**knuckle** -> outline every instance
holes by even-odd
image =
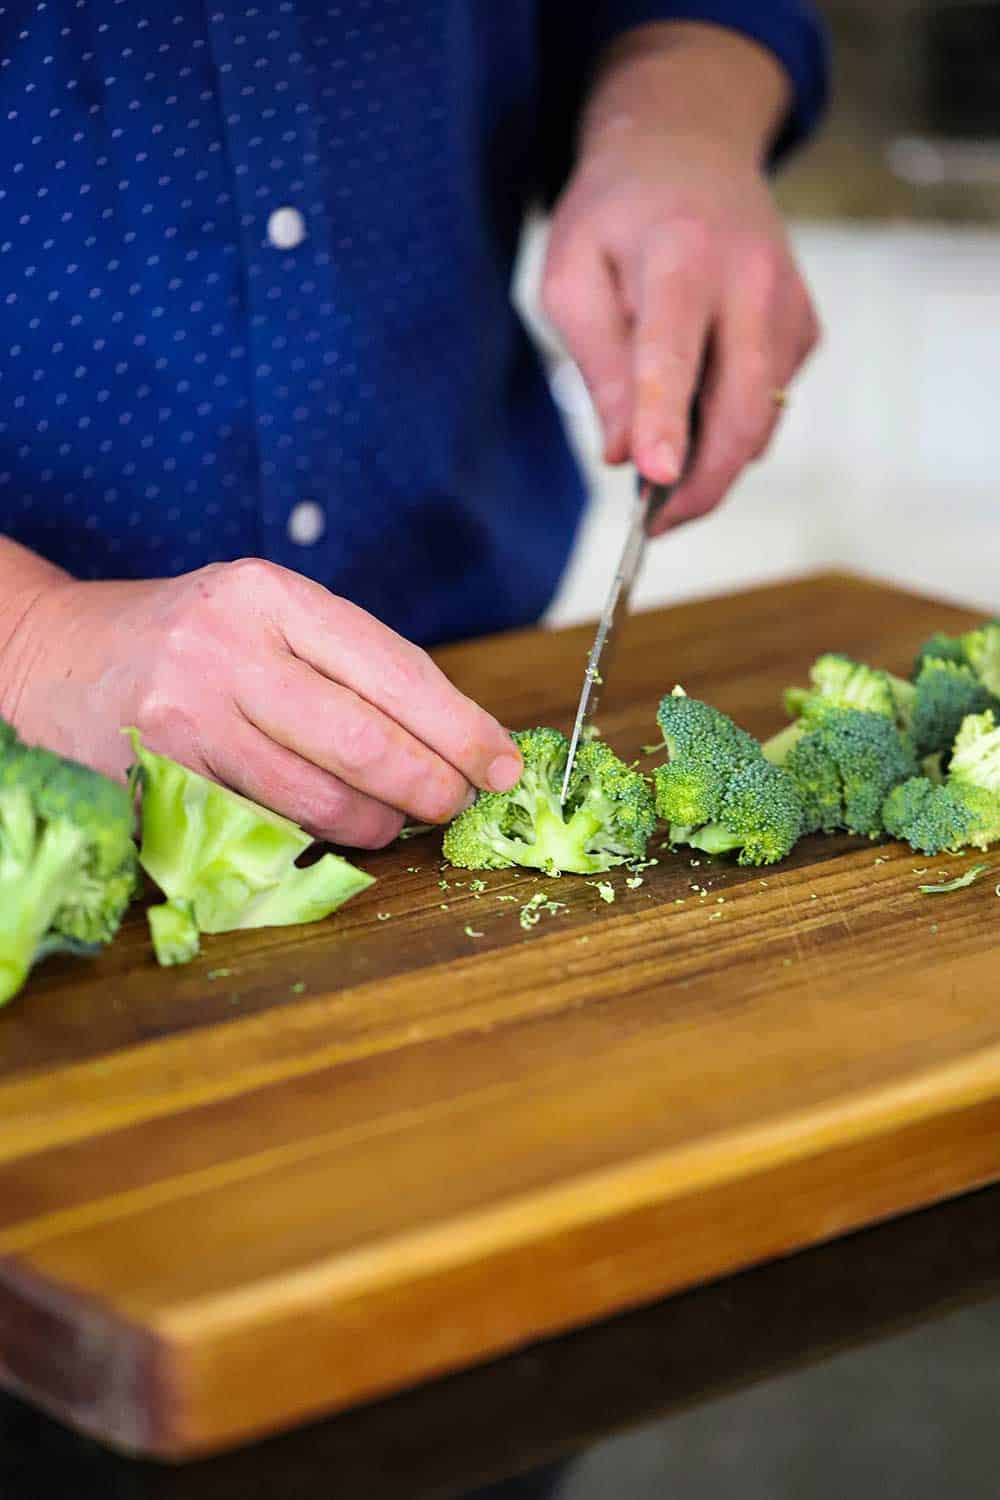
[[[377,765],[385,758],[388,748],[388,741],[386,732],[376,719],[367,713],[357,712],[346,717],[338,726],[335,739],[337,758],[348,771],[356,773],[366,771]]]
[[[785,273],[785,260],[781,249],[769,240],[755,239],[747,242],[743,248],[740,260],[741,293],[757,307],[766,307],[772,303]]]
[[[576,299],[575,280],[570,270],[560,263],[548,267],[543,275],[540,292],[541,306],[546,316],[558,326],[571,321],[574,315]]]
[[[273,564],[262,558],[251,556],[247,556],[233,561],[225,565],[220,577],[219,587],[230,597],[234,594],[239,598],[252,597],[273,586],[280,570]]]

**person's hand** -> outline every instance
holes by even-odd
[[[354,605],[300,575],[252,558],[161,581],[90,583],[69,581],[42,589],[29,603],[0,661],[0,699],[20,734],[112,774],[122,775],[131,755],[120,726],[135,724],[151,747],[300,822],[317,837],[354,847],[377,848],[393,840],[406,816],[422,822],[446,822],[469,800],[473,788],[507,790],[521,774],[520,753],[498,722],[452,686],[427,655]]]
[[[631,459],[648,479],[671,484],[689,466],[661,521],[660,530],[712,510],[747,463],[764,453],[778,420],[786,388],[817,342],[819,327],[807,290],[796,267],[761,164],[786,98],[780,68],[757,47],[714,27],[650,27],[646,39],[629,46],[598,93],[573,175],[554,213],[542,285],[543,308],[581,370],[601,422],[607,463]],[[694,451],[687,455],[691,402],[701,379],[700,432]]]

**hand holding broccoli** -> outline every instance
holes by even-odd
[[[151,747],[283,814],[321,838],[360,848],[380,847],[394,839],[406,816],[424,823],[446,822],[465,804],[473,787],[503,792],[517,781],[521,756],[500,724],[452,686],[427,655],[359,608],[299,575],[257,559],[213,565],[176,579],[90,583],[60,580],[43,592],[0,653],[0,713],[10,718],[26,740],[43,744],[114,776],[123,773],[129,757],[119,726],[134,724]]]

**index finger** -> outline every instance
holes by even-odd
[[[319,585],[303,579],[306,588],[296,596],[281,623],[291,652],[325,676],[346,687],[382,711],[458,770],[473,786],[494,791],[508,791],[521,776],[522,760],[515,744],[497,720],[454,686],[425,652],[349,601],[335,598]]]
[[[704,358],[712,316],[711,281],[706,263],[707,249],[694,229],[679,224],[647,244],[639,276],[633,360],[635,399],[632,458],[645,477],[660,483],[673,483],[681,475],[689,443],[689,421],[692,401]]]

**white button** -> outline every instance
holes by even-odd
[[[321,506],[313,501],[303,501],[295,505],[289,516],[288,525],[288,533],[292,541],[303,546],[311,545],[318,541],[325,529],[325,515]]]
[[[293,207],[285,206],[272,212],[267,221],[267,234],[270,244],[276,248],[286,250],[293,249],[300,245],[306,237],[307,232],[305,220],[299,210]]]

